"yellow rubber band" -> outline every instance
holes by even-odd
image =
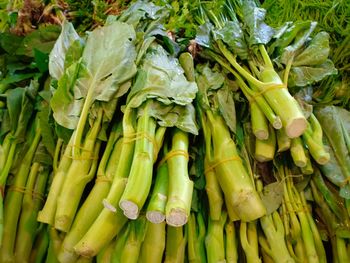
[[[110,178],[104,175],[97,175],[96,180],[95,178],[95,183],[102,182],[106,182],[111,183],[112,181]]]
[[[75,157],[70,155],[66,155],[65,153],[64,157],[74,160],[97,160],[99,159],[98,156],[89,156],[83,157],[84,156]]]
[[[8,190],[9,191],[17,192],[25,194],[29,194],[30,195],[34,198],[36,198],[44,202],[45,200],[44,195],[38,192],[33,191],[35,190],[30,191],[23,187],[11,186],[10,186]]]
[[[242,161],[240,157],[238,155],[234,155],[234,156],[224,159],[220,160],[217,162],[213,164],[206,169],[205,170],[204,172],[205,174],[213,170],[218,166],[224,163],[231,161]]]
[[[187,151],[183,150],[173,150],[169,152],[168,152],[159,163],[158,166],[159,167],[163,164],[168,160],[171,158],[175,157],[176,156],[182,155],[183,156],[188,160],[189,160],[189,155]]]
[[[151,142],[153,146],[154,158],[155,159],[157,155],[158,151],[158,145],[156,141],[153,136],[152,136],[145,132],[137,132],[132,134],[126,135],[125,135],[123,139],[123,143],[128,143],[136,141],[142,139],[146,139],[150,142]]]
[[[263,89],[265,90],[262,90],[258,92],[257,92],[253,95],[252,96],[252,101],[255,101],[256,97],[262,96],[263,95],[267,92],[272,90],[285,88],[287,87],[283,84],[273,84],[275,85],[270,85],[265,88]]]

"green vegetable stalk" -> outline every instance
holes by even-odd
[[[213,148],[214,162],[220,164],[216,166],[215,170],[218,180],[226,198],[230,198],[233,203],[234,209],[242,220],[249,221],[259,218],[265,214],[265,208],[261,201],[261,200],[254,188],[252,180],[247,172],[237,151],[236,146],[229,133],[222,117],[215,115],[211,112],[207,112],[209,124],[211,128],[213,141]],[[235,181],[231,179],[235,177]]]
[[[321,125],[320,124],[314,114],[311,114],[309,119],[308,126],[305,132],[302,137],[309,150],[310,153],[313,158],[318,164],[323,165],[327,163],[329,161],[330,157],[329,153],[325,150],[322,139],[323,134]]]
[[[120,262],[133,263],[137,263],[139,259],[140,252],[142,243],[143,243],[147,230],[147,221],[145,217],[142,216],[138,218],[139,219],[129,221],[128,224],[129,230],[123,247],[121,251],[117,252],[120,253]]]
[[[72,162],[66,176],[60,193],[57,200],[57,207],[55,217],[55,228],[65,232],[68,232],[75,216],[83,191],[87,183],[94,177],[97,167],[100,142],[96,139],[101,128],[101,123],[103,114],[101,108],[99,113],[85,139],[84,145],[80,150],[79,158],[74,156],[74,152],[75,144],[72,148]]]
[[[168,170],[168,166],[166,162],[164,162],[158,167],[155,181],[150,200],[147,207],[146,218],[154,224],[162,223],[165,219],[165,211],[166,205],[168,198],[168,184],[169,179]]]
[[[227,221],[225,227],[225,252],[226,262],[229,263],[234,263],[238,262],[238,242],[236,230],[234,223],[235,222],[231,222]]]
[[[140,261],[147,263],[161,263],[163,256],[166,244],[166,225],[165,221],[158,223],[153,223],[149,221],[146,228],[147,228],[144,240],[141,247],[140,256]]]
[[[207,232],[205,240],[206,251],[207,253],[207,258],[208,262],[212,263],[217,262],[225,262],[225,248],[224,233],[224,229],[227,218],[227,214],[224,210],[223,212],[222,210],[220,220],[216,221],[209,219]]]
[[[257,224],[257,222],[245,222],[241,221],[240,228],[240,236],[241,244],[245,254],[246,259],[248,263],[257,262],[257,263],[262,261],[261,260],[259,256],[258,245]]]
[[[192,212],[189,218],[187,226],[187,236],[188,242],[187,246],[188,250],[188,261],[191,262],[195,263],[206,262],[205,238],[206,234],[205,224],[204,221],[203,216],[200,212],[198,213],[194,213]]]
[[[37,118],[33,125],[33,132],[35,133],[34,137],[31,142],[29,148],[27,152],[23,158],[20,166],[15,176],[14,182],[12,184],[13,191],[9,191],[6,195],[4,207],[3,237],[2,242],[1,256],[1,260],[6,262],[14,259],[14,251],[18,220],[20,215],[21,210],[21,206],[23,198],[23,191],[16,191],[16,189],[25,189],[27,179],[32,163],[33,158],[41,138],[41,132]]]
[[[40,228],[40,230],[35,240],[35,242],[31,251],[29,262],[36,262],[34,263],[44,262],[45,257],[48,249],[49,243],[49,235],[45,226],[42,224]]]
[[[167,164],[168,164],[169,180],[169,189],[168,200],[166,206],[166,222],[170,225],[176,227],[182,226],[186,224],[190,213],[193,189],[193,182],[189,179],[188,172],[188,151],[189,143],[188,134],[178,129],[173,130],[171,151],[167,153],[168,157]],[[170,155],[174,154],[174,156]]]
[[[16,261],[29,262],[30,254],[34,246],[34,241],[38,230],[39,224],[36,219],[38,212],[41,207],[43,202],[43,198],[45,191],[46,183],[50,172],[49,168],[44,166],[38,162],[34,162],[31,167],[31,170],[28,177],[25,189],[26,189],[24,194],[21,214],[20,217],[16,236],[15,255]]]
[[[72,151],[72,147],[73,135],[64,150],[62,146],[62,141],[58,141],[56,145],[54,164],[59,163],[58,167],[54,169],[54,174],[53,178],[47,198],[43,208],[38,214],[37,220],[40,222],[45,223],[50,225],[54,225],[55,214],[57,207],[57,200],[62,188],[65,179],[72,161],[70,157]],[[58,160],[61,151],[63,151],[62,158]]]
[[[112,255],[114,251],[116,243],[116,241],[114,240],[111,242],[100,251],[96,257],[96,262],[99,263],[107,263],[112,262]]]
[[[291,155],[295,165],[302,168],[303,166],[304,168],[307,164],[307,157],[305,151],[304,144],[303,146],[303,141],[299,137],[297,138],[293,138],[291,141],[291,145],[290,149]]]
[[[111,186],[111,183],[116,172],[120,158],[121,149],[123,144],[123,140],[121,137],[121,127],[116,128],[114,127],[110,135],[98,168],[97,173],[96,181],[94,186],[87,197],[85,201],[80,208],[74,220],[72,227],[65,237],[58,257],[61,262],[74,262],[78,256],[73,249],[74,245],[80,240],[87,231],[103,208],[103,199],[107,196]]]
[[[280,129],[276,131],[277,143],[278,147],[277,152],[283,152],[289,150],[291,146],[291,140],[286,134],[284,129]]]
[[[187,234],[182,232],[184,228],[183,226],[177,227],[173,227],[169,225],[167,225],[166,233],[167,233],[166,239],[165,258],[164,262],[167,263],[181,263],[185,261],[185,255],[187,240]]]
[[[262,162],[271,161],[274,157],[276,149],[276,137],[274,129],[270,126],[268,126],[268,138],[264,140],[263,140],[256,138],[255,143],[255,159],[260,162]]]
[[[155,138],[156,126],[155,120],[147,114],[147,109],[143,116],[138,119],[137,126],[137,134],[147,134],[148,139],[145,137],[141,138],[135,142],[135,149],[128,181],[124,192],[119,202],[119,205],[125,216],[131,219],[136,219],[147,198],[151,186],[154,160],[154,146],[153,142]]]

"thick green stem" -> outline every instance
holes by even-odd
[[[168,166],[166,162],[162,163],[157,170],[156,180],[153,189],[152,193],[147,209],[146,216],[149,221],[156,224],[161,223],[165,220],[165,211],[166,205],[168,198],[168,185],[169,183]]]
[[[304,147],[301,138],[293,138],[291,141],[291,145],[290,149],[291,155],[295,165],[299,167],[305,167],[307,163],[307,158],[306,156]]]
[[[276,129],[281,129],[282,125],[280,117],[276,116],[272,109],[266,101],[264,97],[261,95],[259,90],[253,85],[251,86],[256,89],[253,90],[248,86],[237,72],[231,68],[232,67],[228,64],[222,59],[214,53],[212,55],[216,61],[234,75],[236,78],[240,88],[250,103],[256,103],[260,106],[259,107],[272,126]]]
[[[268,123],[266,118],[264,114],[256,103],[250,103],[250,111],[251,117],[252,129],[253,133],[257,139],[262,140],[266,140],[269,138],[269,134]]]
[[[140,256],[140,262],[149,263],[161,263],[162,261],[166,243],[166,224],[164,220],[163,222],[155,224],[151,222],[147,222],[148,225],[146,235],[143,243],[142,244]]]
[[[209,218],[207,234],[206,236],[205,243],[207,254],[207,258],[209,263],[220,262],[225,262],[225,252],[224,233],[224,229],[227,217],[227,213],[224,211],[221,212],[220,220],[216,221],[212,220]]]
[[[84,102],[77,126],[75,130],[73,142],[74,148],[73,146],[72,152],[73,158],[79,158],[81,153],[80,151],[81,149],[81,143],[83,135],[83,133],[88,116],[91,105],[92,107],[93,100],[93,96],[94,94],[93,89],[89,89]]]
[[[291,140],[286,134],[284,129],[280,129],[276,131],[277,135],[277,143],[278,147],[277,151],[278,153],[286,151],[291,148]]]
[[[154,143],[150,140],[154,140],[156,125],[155,120],[147,114],[147,105],[145,112],[138,120],[137,129],[137,134],[140,134],[141,138],[136,140],[135,145],[135,150],[128,180],[125,190],[119,202],[119,206],[123,211],[125,216],[131,219],[136,219],[146,200],[151,187],[153,168]],[[141,135],[146,134],[146,137]]]
[[[74,262],[77,258],[79,256],[75,253],[73,248],[88,230],[103,208],[103,199],[107,196],[111,186],[111,183],[119,162],[121,150],[123,143],[122,139],[117,140],[119,137],[117,132],[112,132],[109,139],[99,166],[95,184],[85,201],[79,210],[74,220],[72,227],[65,237],[59,255],[59,260],[62,262]]]
[[[177,227],[186,224],[190,213],[193,189],[193,182],[189,179],[188,170],[188,146],[189,148],[188,134],[176,128],[173,134],[172,141],[172,147],[168,155],[169,157],[167,161],[168,165],[169,179],[169,188],[168,201],[166,205],[166,223],[172,226]],[[174,156],[170,156],[173,152]]]
[[[200,212],[196,217],[195,213],[191,213],[191,214],[189,218],[187,226],[188,246],[187,245],[188,251],[188,261],[190,262],[197,263],[206,262],[206,258],[204,242],[205,236],[205,226],[204,222],[203,217]]]
[[[309,121],[307,130],[305,132],[302,137],[309,150],[311,155],[317,163],[321,164],[322,165],[326,164],[330,159],[330,157],[329,153],[325,150],[322,139],[322,128],[320,124],[316,118],[312,113],[309,119],[309,120]]]
[[[141,248],[141,244],[143,243],[146,233],[147,229],[147,222],[146,217],[142,216],[135,220],[133,220],[128,222],[130,230],[122,251],[120,259],[120,262],[124,263],[137,263],[138,261]]]
[[[209,124],[211,128],[214,153],[214,158],[215,170],[218,180],[226,198],[229,198],[233,205],[234,209],[242,220],[249,221],[256,219],[264,215],[266,212],[265,208],[259,196],[254,187],[253,182],[248,173],[237,151],[236,146],[222,117],[214,114],[208,111],[207,113]]]
[[[306,175],[310,175],[314,173],[314,171],[311,161],[309,153],[307,149],[304,149],[304,151],[306,158],[306,164],[303,168],[302,166],[301,169],[302,174]]]
[[[182,226],[178,227],[173,227],[169,225],[167,225],[167,230],[166,228],[167,235],[166,240],[165,259],[164,263],[181,263],[185,262],[185,251],[187,240],[186,235],[183,234],[183,228]]]
[[[58,166],[57,171],[54,175],[46,201],[43,209],[39,212],[37,220],[40,222],[52,225],[54,224],[55,215],[57,206],[57,200],[60,193],[70,166],[72,162],[71,155],[72,152],[73,134],[66,148]]]
[[[96,256],[96,262],[99,263],[108,263],[112,262],[112,258],[114,250],[116,245],[116,241],[114,240],[107,245],[107,246],[102,249],[100,253]]]
[[[78,157],[74,157],[74,153],[72,162],[67,174],[60,194],[57,201],[57,208],[55,218],[55,228],[68,233],[74,218],[83,192],[87,183],[94,177],[98,162],[98,156],[100,144],[101,142],[96,139],[100,130],[103,113],[101,108],[98,115],[98,116],[88,133],[85,139],[85,142],[80,154]]]
[[[17,262],[29,262],[30,253],[33,247],[34,240],[37,234],[39,223],[36,219],[38,212],[41,207],[43,202],[43,198],[45,191],[46,184],[49,174],[49,170],[45,168],[38,163],[33,163],[29,177],[26,184],[26,191],[24,194],[21,215],[19,223],[18,230],[16,236],[15,256]]]
[[[237,263],[238,261],[238,239],[237,239],[235,226],[233,222],[226,222],[225,229],[225,252],[226,262],[229,263]]]
[[[18,171],[14,178],[15,178],[12,186],[13,190],[8,192],[6,196],[4,207],[4,222],[3,226],[4,228],[1,253],[0,259],[4,262],[8,262],[14,260],[14,250],[16,235],[17,226],[20,213],[23,196],[22,191],[16,191],[16,189],[21,189],[25,188],[26,183],[29,172],[34,155],[41,138],[41,132],[38,123],[35,123],[35,135],[33,140],[29,148],[22,161]]]
[[[268,89],[265,89],[258,86],[261,91],[264,97],[275,113],[281,118],[283,126],[285,129],[287,136],[291,138],[296,138],[303,134],[307,127],[307,122],[297,102],[291,95],[286,87],[276,87]],[[264,82],[269,83],[274,83],[275,86],[283,84],[278,74],[272,69],[265,69],[261,72],[260,77]]]
[[[295,263],[294,259],[289,254],[285,240],[285,233],[282,221],[278,213],[279,212],[274,211],[272,215],[265,216],[260,219],[260,223],[266,238],[269,247],[270,253],[269,253],[275,262],[288,263]]]
[[[135,141],[132,139],[135,132],[133,125],[134,115],[132,109],[127,107],[125,110],[123,120],[123,144],[120,156],[120,160],[124,160],[119,162],[108,196],[104,200],[104,208],[98,216],[87,232],[75,247],[76,254],[86,255],[88,258],[98,254],[102,248],[108,244],[119,232],[123,226],[127,222],[127,218],[123,215],[122,210],[118,209],[120,198],[125,188],[126,179],[122,179],[127,177],[130,171]],[[103,234],[101,237],[101,229],[104,229]]]
[[[49,243],[49,236],[46,227],[42,224],[41,230],[36,238],[35,243],[33,246],[30,257],[29,262],[38,263],[44,262],[45,257],[48,249]]]
[[[260,263],[261,261],[258,250],[258,242],[257,231],[256,222],[245,222],[241,221],[240,228],[240,238],[242,247],[245,253],[247,263]]]
[[[124,190],[125,189],[126,179],[118,177],[115,177],[110,192],[108,196],[104,201],[104,205],[105,207],[86,233],[78,243],[73,247],[77,254],[87,257],[92,257],[98,254],[104,246],[106,246],[119,232],[127,221],[127,218],[124,216],[122,211],[117,205]]]
[[[276,150],[276,137],[274,129],[270,126],[269,127],[269,135],[267,139],[265,140],[261,140],[257,138],[256,137],[255,144],[255,157],[257,161],[262,162],[270,161],[274,158]]]

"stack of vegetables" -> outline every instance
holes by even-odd
[[[40,1],[6,2],[9,11],[3,10],[0,40],[1,53],[0,114],[0,262],[349,262],[350,214],[350,132],[349,93],[346,83],[349,58],[339,59],[331,49],[342,36],[321,30],[313,20],[278,21],[276,29],[267,24],[279,11],[277,7],[265,9],[272,1],[266,1],[262,6],[255,0],[185,1],[95,1],[93,5],[82,0],[82,6],[94,13],[84,17],[74,1],[44,3]],[[39,20],[33,13],[24,12],[28,6],[43,13]],[[343,80],[341,89],[326,86],[338,83]]]

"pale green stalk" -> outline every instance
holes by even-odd
[[[250,109],[251,119],[252,129],[253,133],[258,140],[267,140],[269,137],[269,132],[268,123],[266,118],[264,114],[256,103],[252,102],[250,102]]]
[[[231,222],[227,221],[225,227],[225,252],[226,262],[229,263],[237,263],[238,261],[238,241],[235,226],[233,222]]]
[[[34,155],[41,138],[41,132],[38,121],[34,122],[35,133],[34,138],[28,150],[23,158],[20,166],[18,171],[15,175],[14,180],[11,187],[16,188],[13,190],[8,192],[5,199],[4,210],[3,234],[2,245],[0,256],[0,261],[6,262],[10,262],[14,260],[14,250],[16,235],[18,221],[20,214],[21,210],[21,206],[23,198],[23,193],[20,191],[13,191],[16,189],[22,189],[25,188],[26,183]]]
[[[305,151],[302,140],[298,137],[299,138],[293,138],[291,141],[291,145],[290,149],[291,155],[295,165],[302,168],[303,166],[304,168],[307,164],[307,158],[305,152]]]
[[[169,176],[169,188],[168,201],[166,205],[166,223],[172,226],[178,227],[186,224],[190,213],[193,189],[193,182],[189,179],[188,170],[188,149],[189,145],[188,134],[176,128],[172,136],[172,146],[169,155],[173,152],[180,152],[183,154],[177,154],[171,157],[167,160]]]
[[[229,198],[232,203],[234,210],[243,221],[251,221],[264,215],[266,212],[265,208],[259,196],[254,187],[252,179],[247,172],[237,151],[236,146],[226,125],[222,117],[211,112],[207,111],[209,126],[211,130],[213,147],[213,161],[215,165],[215,171],[217,178],[226,198]]]
[[[55,215],[57,206],[57,200],[63,186],[64,181],[68,172],[70,166],[72,162],[71,156],[73,139],[73,134],[68,144],[65,149],[61,159],[60,158],[59,164],[56,171],[56,165],[54,165],[54,175],[46,201],[43,209],[39,212],[37,220],[40,222],[52,225],[54,224]],[[57,160],[60,154],[58,154],[61,150],[61,143],[58,141],[56,146],[54,164],[59,162]]]
[[[202,215],[200,212],[196,215],[193,211],[189,218],[187,225],[186,224],[187,230],[187,235],[188,243],[187,247],[188,257],[188,261],[193,263],[197,263],[206,262],[205,242],[205,238],[206,232],[204,220]]]
[[[270,161],[274,158],[276,149],[276,137],[274,129],[270,126],[269,127],[269,134],[267,139],[265,140],[261,140],[257,138],[256,137],[255,144],[255,159],[260,162],[265,162]]]
[[[49,169],[44,167],[39,163],[33,163],[31,169],[26,185],[26,191],[24,194],[21,213],[17,232],[16,237],[15,253],[15,257],[17,262],[29,262],[30,255],[36,235],[38,230],[39,224],[36,219],[38,212],[42,205],[47,181],[49,174]]]
[[[156,121],[147,113],[148,107],[146,106],[144,114],[137,120],[137,134],[146,134],[150,138],[142,137],[135,142],[135,149],[127,185],[123,194],[119,202],[119,206],[123,211],[124,215],[130,219],[136,219],[145,202],[150,191],[152,179],[155,146],[150,140],[151,137],[154,141],[156,128]]]
[[[163,256],[166,244],[166,224],[164,220],[163,222],[155,224],[151,222],[147,222],[147,231],[143,242],[141,248],[140,256],[138,262],[143,263],[161,263]]]
[[[209,263],[217,263],[221,262],[221,263],[225,262],[225,248],[224,233],[224,229],[227,218],[227,214],[224,210],[223,212],[222,210],[220,220],[216,221],[212,220],[209,217],[207,233],[205,240],[205,243],[207,255],[207,259]]]
[[[156,224],[161,223],[165,220],[165,209],[168,198],[168,187],[169,183],[168,166],[166,162],[164,162],[158,167],[155,181],[150,200],[147,207],[146,218],[151,222]]]
[[[64,232],[68,232],[71,227],[73,221],[82,195],[86,185],[94,176],[97,168],[99,148],[101,142],[96,139],[101,128],[101,123],[103,115],[102,107],[98,113],[97,118],[88,132],[86,136],[83,148],[78,150],[82,153],[78,156],[74,156],[74,149],[78,145],[73,145],[72,163],[67,173],[60,193],[57,200],[57,206],[54,225],[56,229],[58,229]]]
[[[120,159],[119,159],[123,143],[123,139],[120,138],[120,130],[112,131],[109,138],[98,168],[96,182],[85,201],[79,210],[74,220],[72,227],[65,237],[63,243],[59,256],[59,260],[62,262],[73,262],[77,259],[78,255],[75,253],[73,248],[88,230],[103,208],[103,199],[107,196],[110,189],[112,180],[117,168]]]
[[[112,261],[112,255],[115,248],[116,243],[115,239],[114,241],[110,242],[107,246],[103,248],[99,254],[97,255],[96,260],[97,263],[111,263]]]
[[[286,134],[284,129],[280,129],[276,131],[277,143],[278,147],[277,152],[283,152],[289,149],[290,149],[291,145],[291,140]]]
[[[178,227],[173,227],[169,225],[167,225],[166,234],[167,232],[166,241],[165,258],[164,263],[184,263],[185,261],[185,252],[187,240],[186,234],[183,233],[183,228],[182,226]]]
[[[312,114],[311,114],[309,119],[308,126],[305,132],[302,137],[309,150],[310,153],[313,158],[318,164],[323,165],[327,163],[329,161],[330,157],[329,153],[326,151],[322,140],[323,132],[322,133],[322,128],[316,117]]]
[[[257,226],[255,221],[253,222],[245,222],[241,221],[240,228],[240,236],[241,244],[245,254],[247,263],[257,263],[261,262],[260,255],[259,257],[258,245]]]

